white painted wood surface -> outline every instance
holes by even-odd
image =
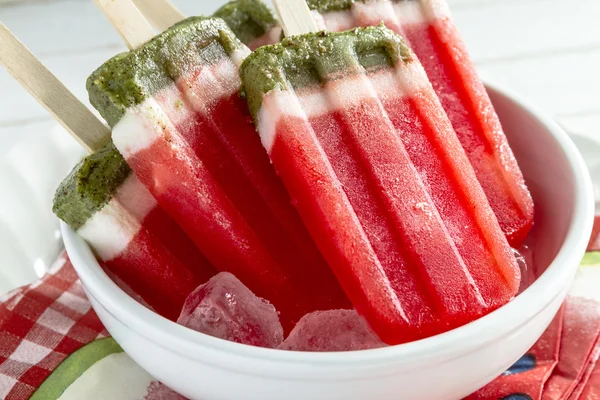
[[[506,87],[544,108],[570,131],[600,138],[600,9],[600,0],[449,0],[455,19],[482,76]],[[79,97],[87,102],[85,79],[90,72],[108,58],[125,48],[118,35],[90,0],[0,0],[0,19]],[[53,124],[46,112],[4,72],[0,70],[0,153],[12,143],[26,135],[47,129]],[[173,0],[176,6],[187,15],[212,13],[222,2],[213,0]]]

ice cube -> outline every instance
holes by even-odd
[[[244,344],[272,348],[276,347],[283,341],[283,329],[280,323],[277,311],[269,302],[254,295],[246,286],[230,273],[223,272],[216,275],[189,295],[177,322],[191,329],[216,337]]]
[[[346,351],[370,349],[386,346],[372,331],[363,318],[355,310],[331,310],[327,311],[318,311],[307,314],[300,320],[287,338],[278,348],[285,350],[308,351]]]

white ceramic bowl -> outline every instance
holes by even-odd
[[[541,274],[534,284],[510,303],[487,316],[465,326],[431,338],[387,348],[346,353],[308,353],[280,351],[241,345],[194,332],[167,320],[143,307],[119,289],[104,273],[83,240],[63,223],[62,229],[67,250],[95,309],[109,331],[130,356],[153,376],[191,399],[379,399],[459,399],[486,384],[516,361],[537,339],[546,328],[564,299],[585,249],[592,228],[593,196],[589,175],[581,157],[571,140],[554,122],[512,95],[491,87],[490,94],[536,202],[536,223],[529,240],[534,251],[535,263]]]

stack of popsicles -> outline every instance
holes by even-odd
[[[465,46],[452,20],[445,0],[355,0],[349,1],[327,0],[307,0],[321,29],[340,31],[362,26],[375,26],[382,23],[402,36],[421,62],[434,89],[475,171],[477,177],[503,230],[512,246],[518,248],[526,237],[533,223],[533,202],[493,107],[482,83],[478,78]]]
[[[178,317],[187,295],[199,285],[207,281],[216,271],[177,224],[165,212],[132,172],[119,152],[109,143],[101,150],[83,159],[62,183],[55,194],[53,212],[80,234],[92,247],[105,268],[125,289],[137,294],[146,304],[162,315],[174,320]],[[249,43],[257,41],[264,42],[273,36],[272,30],[280,36],[280,30],[273,15],[264,3],[254,0],[238,0],[222,7],[216,13],[230,24],[236,33]]]
[[[520,244],[533,223],[531,198],[481,83],[469,67],[459,71],[452,51],[464,51],[443,8],[430,2],[317,2],[323,24],[333,30],[385,21],[380,11],[389,6],[430,26],[417,25],[432,34],[417,41],[418,33],[407,36],[415,55],[399,35],[384,27],[368,27],[340,33],[312,33],[284,39],[282,44],[260,47],[252,53],[238,38],[254,47],[274,40],[281,32],[273,16],[249,0],[237,0],[219,11],[238,36],[219,18],[194,17],[184,20],[139,48],[110,59],[90,76],[87,83],[91,101],[113,129],[113,146],[85,160],[64,183],[55,204],[58,214],[89,241],[101,259],[160,313],[163,299],[171,298],[163,313],[172,317],[187,295],[216,270],[230,272],[255,294],[270,301],[279,312],[284,330],[288,333],[302,316],[313,311],[349,308],[351,303],[384,343],[395,344],[426,337],[465,324],[508,302],[519,289],[519,269],[511,248]],[[434,68],[429,57],[424,70],[416,56],[436,56]],[[148,232],[158,245],[147,239],[131,240],[140,231]],[[151,213],[160,214],[160,222],[148,223]],[[349,22],[348,12],[365,19]]]
[[[246,104],[238,95],[240,88],[238,65],[249,52],[221,19],[193,17],[178,24],[137,49],[109,60],[88,79],[88,88],[91,101],[113,128],[113,141],[137,176],[163,208],[181,227],[201,251],[218,270],[231,272],[248,286],[254,293],[271,301],[281,313],[283,326],[288,329],[308,311],[348,306],[349,302],[303,225],[284,187],[276,176],[255,132]]]

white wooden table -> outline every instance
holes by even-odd
[[[549,112],[571,132],[600,137],[600,0],[449,0],[454,16],[482,76],[513,90]],[[85,79],[90,72],[114,54],[125,49],[119,37],[90,0],[0,0],[0,20],[12,30],[78,96],[86,102]],[[45,129],[52,125],[52,120],[43,109],[2,70],[0,70],[0,152],[25,135]],[[209,14],[222,2],[211,0],[173,0],[187,14]]]

